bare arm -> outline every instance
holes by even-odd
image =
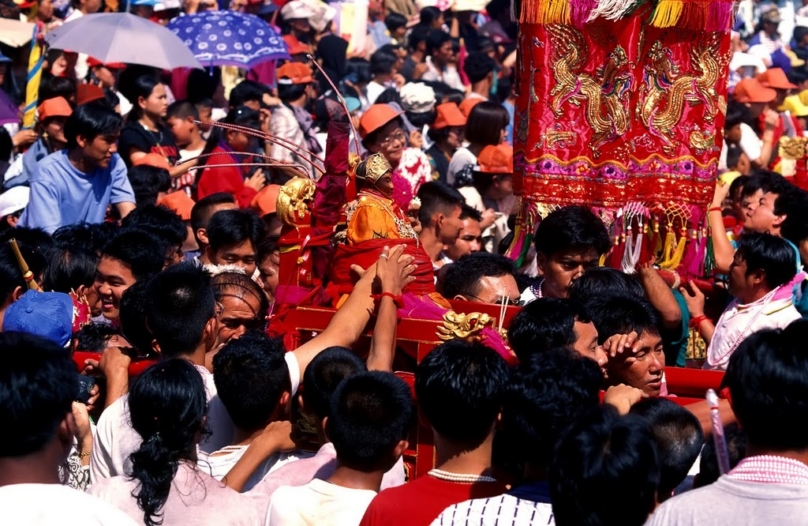
[[[702,427],[705,437],[712,436],[711,410],[706,400],[685,406],[685,408],[697,417]],[[730,406],[728,401],[724,399],[719,399],[719,413],[721,418],[722,426],[726,426],[737,421],[736,417]]]
[[[652,305],[660,312],[664,326],[669,329],[676,329],[680,327],[682,320],[682,313],[676,300],[671,290],[664,281],[656,270],[649,264],[641,266],[638,270],[639,280],[645,290],[648,297]]]
[[[135,209],[135,203],[129,202],[122,202],[115,205],[122,219],[124,218]]]
[[[708,345],[710,343],[715,330],[714,324],[704,316],[704,311],[705,297],[698,287],[692,281],[679,288],[687,304],[690,313],[693,320],[695,320],[694,325]],[[700,322],[697,318],[701,318]]]
[[[253,474],[267,458],[278,452],[294,448],[295,444],[291,439],[292,426],[290,421],[277,421],[269,424],[261,435],[256,437],[239,460],[223,478],[222,482],[235,491],[241,492],[248,481]]]
[[[708,211],[708,217],[714,249],[716,269],[717,273],[727,273],[734,257],[734,250],[727,236],[723,221],[723,218],[721,210],[722,204],[728,193],[730,185],[723,185],[720,181],[716,183],[716,188],[712,202]]]
[[[369,354],[367,364],[369,370],[391,371],[395,354],[397,323],[398,325],[396,301],[391,296],[399,297],[404,286],[410,281],[409,274],[415,269],[410,264],[414,258],[407,256],[403,256],[404,246],[397,246],[389,250],[385,248],[382,256],[376,265],[377,283],[381,289],[381,296]]]

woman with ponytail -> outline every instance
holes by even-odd
[[[128,399],[129,410],[132,426],[142,438],[141,446],[131,455],[132,469],[128,476],[119,476],[98,481],[87,491],[119,508],[137,522],[147,526],[180,524],[211,525],[228,524],[232,525],[255,524],[264,520],[249,499],[223,485],[197,466],[197,444],[206,434],[207,406],[205,387],[201,376],[191,363],[182,359],[170,359],[151,366],[132,385]]]

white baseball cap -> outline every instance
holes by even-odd
[[[10,189],[0,195],[0,218],[17,212],[25,208],[29,202],[30,188],[26,186],[18,186]]]

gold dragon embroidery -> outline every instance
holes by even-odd
[[[721,67],[719,62],[720,36],[715,33],[690,51],[691,72],[682,73],[679,66],[673,63],[671,50],[663,47],[659,40],[653,43],[647,55],[649,62],[644,69],[644,84],[640,89],[640,103],[637,107],[638,116],[651,134],[663,140],[663,150],[672,154],[674,147],[674,131],[682,118],[686,103],[692,106],[704,104],[705,108],[703,120],[708,123],[712,123],[718,110],[715,89],[721,74]],[[699,142],[704,137],[691,137],[692,144]]]
[[[563,104],[568,103],[579,107],[583,101],[586,105],[584,115],[594,133],[589,146],[595,158],[599,156],[598,148],[606,142],[622,135],[628,131],[630,123],[629,96],[632,84],[630,65],[625,50],[619,45],[608,55],[604,66],[597,69],[594,76],[581,71],[585,68],[587,48],[586,41],[581,32],[570,26],[558,24],[549,24],[547,28],[554,54],[552,67],[555,85],[551,91],[550,109],[558,118],[564,114]]]

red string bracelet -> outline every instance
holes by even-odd
[[[402,296],[398,295],[398,296],[392,293],[388,292],[382,292],[381,294],[373,295],[372,297],[376,303],[380,302],[382,298],[387,297],[391,298],[394,302],[398,309],[404,307]]]
[[[702,315],[692,318],[690,322],[690,326],[697,329],[700,327],[701,323],[705,321],[709,321],[709,317]]]
[[[723,212],[723,208],[720,206],[714,206],[716,207],[712,207],[708,208],[708,212],[713,212],[717,211],[719,212]]]

